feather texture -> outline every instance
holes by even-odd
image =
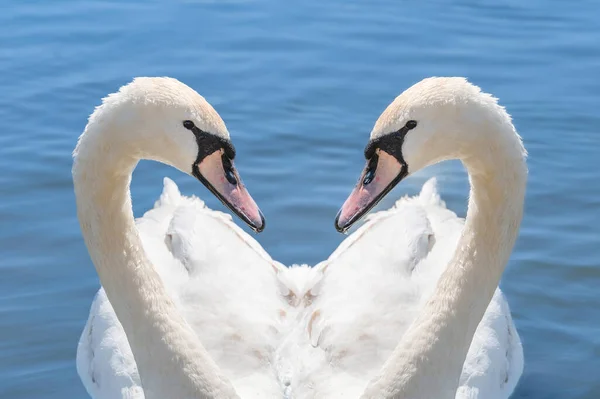
[[[254,239],[234,224],[227,214],[208,209],[200,199],[182,196],[173,181],[165,179],[163,192],[155,206],[136,222],[145,249],[177,306],[221,370],[231,381],[242,398],[321,398],[358,397],[398,344],[398,339],[414,319],[433,290],[437,280],[451,257],[465,222],[446,208],[437,191],[435,179],[427,181],[418,196],[401,198],[391,209],[372,214],[365,224],[343,241],[327,260],[314,267],[295,265],[287,268],[271,258]],[[505,299],[498,288],[477,330],[463,368],[456,399],[509,398],[522,372],[524,354]],[[102,289],[92,303],[89,318],[78,345],[77,370],[89,394],[96,399],[144,398],[135,363],[125,335]]]

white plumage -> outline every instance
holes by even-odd
[[[464,223],[439,199],[434,178],[427,182],[418,196],[400,199],[391,209],[370,215],[367,222],[344,241],[329,259],[312,268],[305,265],[286,268],[271,258],[254,239],[233,223],[229,215],[208,209],[200,199],[181,196],[174,182],[165,178],[165,188],[155,207],[137,221],[144,247],[179,307],[213,358],[231,380],[242,398],[317,398],[358,397],[397,345],[399,337],[416,316],[453,252]],[[78,347],[77,368],[86,389],[95,399],[144,398],[134,360],[125,335],[104,293],[101,289],[96,297]],[[523,353],[506,301],[498,289],[476,333],[464,366],[457,399],[508,398],[522,373]]]
[[[136,224],[147,255],[159,273],[171,297],[186,320],[196,332],[204,346],[221,369],[234,384],[240,397],[276,397],[280,389],[275,375],[271,369],[274,351],[285,327],[285,314],[289,305],[279,291],[276,274],[279,267],[253,238],[232,222],[229,215],[208,209],[200,199],[181,196],[175,183],[165,177],[163,193],[153,209],[137,220]],[[95,299],[78,348],[77,365],[78,371],[89,393],[96,398],[144,398],[131,350],[124,333],[104,293],[101,289]]]

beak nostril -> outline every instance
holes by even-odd
[[[237,185],[237,179],[234,174],[232,169],[228,169],[225,169],[225,176],[229,183],[233,185]]]
[[[379,156],[375,153],[370,159],[367,168],[364,179],[363,180],[363,185],[366,185],[365,186],[369,184],[373,181],[377,169],[378,161]]]
[[[363,185],[365,185],[365,186],[371,183],[372,182],[375,175],[375,170],[371,169],[368,169],[363,180]]]
[[[236,184],[237,186],[237,180],[231,169],[227,169],[225,172],[225,178],[227,178],[227,181],[235,186]]]
[[[224,153],[221,158],[222,158],[223,169],[224,171],[225,176],[229,183],[233,185],[237,185],[237,179],[234,172],[232,163],[229,157]]]

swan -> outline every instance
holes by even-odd
[[[456,247],[464,227],[464,221],[448,209],[438,194],[435,179],[428,181],[417,196],[399,199],[392,208],[369,215],[366,223],[344,240],[328,259],[313,267],[305,265],[286,267],[270,257],[254,239],[234,224],[229,216],[209,209],[199,198],[182,196],[174,182],[165,178],[163,192],[153,208],[136,221],[136,227],[146,254],[161,278],[171,298],[217,365],[243,398],[318,398],[359,397],[390,356],[413,320],[419,315]],[[77,351],[77,368],[81,379],[92,398],[145,398],[134,357],[124,330],[102,287],[94,299]],[[523,355],[520,341],[503,294],[496,288],[492,299],[476,330],[462,368],[456,399],[507,398],[514,388],[522,371]]]
[[[400,341],[378,372],[369,382],[362,398],[454,398],[461,382],[461,372],[476,330],[493,298],[517,237],[522,217],[527,176],[526,152],[508,114],[492,95],[486,94],[463,78],[428,78],[410,87],[391,103],[376,122],[365,150],[366,166],[356,187],[342,206],[335,220],[335,227],[344,232],[381,200],[391,189],[408,175],[428,166],[447,159],[460,159],[466,168],[471,186],[466,220],[456,247],[438,281],[433,292],[407,330],[397,337]],[[479,397],[506,397],[506,393],[490,392]],[[476,391],[466,397],[478,397]]]
[[[172,182],[166,181],[160,206],[135,226],[129,189],[132,172],[139,160],[148,159],[163,162],[197,178],[233,212],[257,232],[264,228],[264,218],[245,188],[233,164],[235,152],[224,122],[206,100],[189,87],[172,78],[137,78],[106,98],[93,113],[74,150],[72,171],[78,216],[83,237],[103,288],[97,295],[92,316],[97,322],[87,323],[84,340],[112,341],[121,352],[98,352],[82,350],[78,355],[78,370],[85,370],[90,378],[86,386],[92,396],[107,388],[111,397],[180,398],[236,398],[259,390],[267,397],[273,397],[280,387],[267,365],[277,341],[287,303],[278,290],[276,274],[279,267],[258,245],[246,236],[240,241],[241,230],[226,217],[207,209],[198,199],[183,200]],[[122,362],[124,372],[117,375],[118,383],[107,387],[113,380],[95,365],[103,358],[110,363]],[[179,234],[178,228],[194,234],[194,242],[212,248],[199,254],[202,259],[193,259],[199,253],[190,250],[190,236]],[[244,270],[241,276],[229,276],[230,286],[222,287],[214,283],[226,281],[218,267],[228,263],[227,274],[236,268]],[[213,317],[223,308],[231,313],[225,320]],[[214,295],[223,290],[232,297]],[[104,331],[99,336],[96,326]]]

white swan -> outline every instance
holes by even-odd
[[[460,78],[428,78],[416,84],[397,97],[376,122],[365,152],[367,164],[357,186],[342,207],[336,221],[337,230],[345,230],[364,214],[407,175],[430,165],[448,159],[460,159],[468,171],[471,188],[466,221],[455,251],[438,281],[434,291],[406,332],[397,336],[401,341],[376,376],[369,383],[362,398],[454,398],[460,383],[461,371],[477,327],[493,297],[517,237],[522,216],[527,176],[526,152],[509,116],[494,98]],[[485,398],[507,397],[499,379],[496,391],[480,395]],[[476,397],[474,392],[466,397]]]
[[[138,371],[146,398],[231,398],[257,391],[272,397],[279,389],[278,382],[268,366],[278,339],[281,319],[287,305],[277,289],[276,272],[278,267],[258,245],[244,234],[244,241],[238,238],[243,232],[222,215],[205,209],[199,200],[183,200],[168,181],[159,208],[147,215],[135,228],[129,190],[131,174],[139,159],[154,159],[171,165],[198,178],[233,211],[257,231],[263,229],[264,221],[256,205],[245,189],[232,163],[235,153],[224,123],[211,106],[193,90],[176,80],[167,78],[138,78],[118,92],[107,97],[91,116],[74,152],[73,178],[79,218],[83,236],[105,292],[99,294],[82,340],[114,342],[121,353],[95,352],[93,342],[85,349],[79,348],[78,367],[91,394],[107,389],[113,397],[141,397],[142,393],[136,380]],[[125,373],[116,376],[122,381],[115,384],[96,364],[103,362],[123,362]],[[186,225],[195,243],[212,248],[198,259],[189,247],[186,235],[177,234]],[[110,300],[120,324],[116,322],[106,298]],[[225,311],[230,311],[229,318],[215,318]],[[220,275],[224,263],[227,279]],[[233,274],[236,269],[242,271],[241,277]],[[100,334],[94,329],[98,327],[106,329]],[[128,353],[130,345],[135,363]],[[222,240],[230,240],[225,247]]]
[[[314,267],[285,268],[266,254],[259,244],[237,227],[223,214],[209,210],[198,200],[181,196],[173,182],[166,180],[164,192],[154,208],[138,220],[137,226],[146,251],[180,310],[221,370],[232,382],[241,397],[327,398],[360,396],[396,347],[403,333],[420,312],[453,253],[463,228],[463,222],[440,201],[433,181],[426,184],[418,197],[399,200],[392,209],[371,215],[368,222],[344,241],[328,260]],[[517,382],[524,366],[522,349],[505,300],[498,289],[476,331],[464,365],[456,398],[507,398]],[[125,334],[102,290],[95,300],[79,344],[77,360],[78,371],[89,393],[95,398],[143,398],[144,394]],[[221,331],[234,331],[229,336]],[[257,357],[255,348],[261,348]]]

